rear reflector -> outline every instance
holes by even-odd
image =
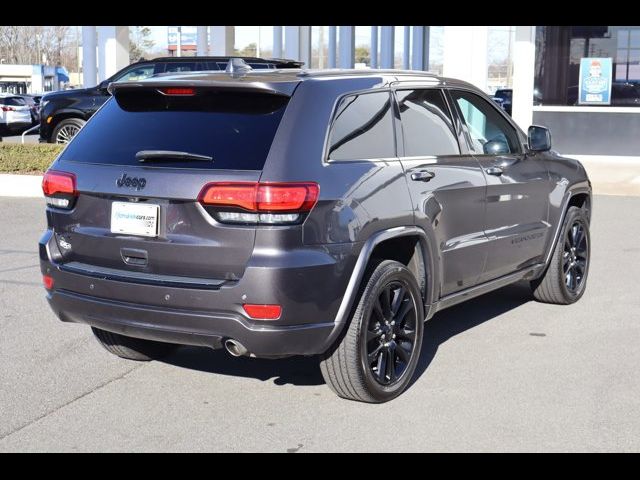
[[[61,172],[53,170],[49,170],[44,174],[42,185],[43,192],[45,196],[51,196],[57,194],[62,194],[75,195],[76,191],[76,178],[74,174],[65,172]]]
[[[1,107],[2,111],[8,112],[6,111],[16,111],[16,109],[12,107],[3,106]]]
[[[194,88],[180,88],[173,87],[169,88],[161,88],[160,90],[162,94],[173,96],[190,96],[195,95],[196,92]]]
[[[280,212],[303,213],[309,212],[315,205],[319,196],[319,186],[315,183],[310,182],[296,183],[271,183],[239,182],[237,183],[212,183],[205,185],[199,196],[199,201],[203,204],[218,207],[234,207],[253,212]]]
[[[264,320],[273,320],[277,319],[281,316],[282,310],[280,305],[252,304],[244,304],[243,307],[248,316],[253,319]]]
[[[45,289],[49,290],[53,289],[54,283],[54,278],[48,275],[43,275],[43,282]]]

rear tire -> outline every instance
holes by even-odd
[[[148,361],[162,358],[174,351],[178,345],[130,337],[92,327],[92,330],[99,343],[109,352],[122,358],[139,361]]]
[[[51,143],[64,144],[68,143],[73,138],[86,122],[84,120],[77,118],[68,118],[59,122],[54,129],[51,138]]]
[[[585,291],[590,261],[590,245],[589,220],[587,213],[583,209],[573,206],[568,209],[562,229],[547,270],[541,278],[531,282],[531,286],[534,298],[540,302],[565,305],[573,303],[580,299]]]
[[[346,399],[374,403],[386,402],[400,395],[412,380],[420,354],[424,324],[423,301],[418,283],[412,272],[400,262],[388,260],[375,260],[367,269],[354,312],[343,336],[332,348],[321,357],[320,368],[327,385],[339,396]]]

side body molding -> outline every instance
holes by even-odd
[[[325,344],[325,350],[332,346],[346,326],[358,292],[363,280],[366,269],[372,253],[377,245],[389,239],[407,236],[418,236],[426,276],[424,301],[425,313],[425,320],[431,317],[431,306],[435,300],[434,297],[440,277],[439,263],[433,255],[438,251],[433,248],[434,242],[422,228],[415,226],[399,226],[378,232],[365,241],[359,255],[352,273],[334,322],[334,327]]]

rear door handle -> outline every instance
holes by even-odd
[[[490,175],[499,176],[503,174],[503,170],[501,167],[493,166],[495,167],[490,167],[485,169],[485,172]]]
[[[421,181],[426,182],[430,181],[434,176],[435,178],[435,173],[430,171],[424,170],[420,171],[418,171],[411,173],[411,179],[415,181]]]

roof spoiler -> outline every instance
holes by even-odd
[[[225,89],[231,91],[237,91],[268,94],[290,97],[292,92],[281,91],[274,88],[263,82],[244,82],[220,79],[221,80],[211,80],[210,77],[206,80],[199,81],[194,79],[176,80],[167,80],[151,78],[140,82],[111,82],[108,86],[107,90],[111,95],[115,95],[119,92],[130,91],[134,91],[138,89],[154,89],[174,87],[183,88],[191,88],[212,90],[219,89]]]

